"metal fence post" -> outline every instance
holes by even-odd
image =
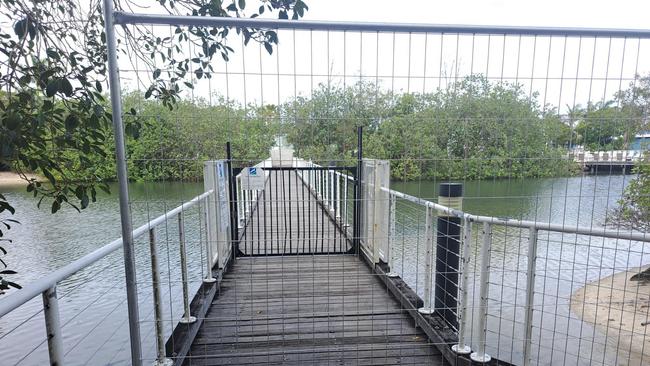
[[[392,240],[395,236],[395,219],[396,221],[395,212],[396,198],[392,194],[388,194],[388,201],[389,205],[388,214],[388,221],[389,229],[388,227],[387,249],[386,253],[388,265],[389,272],[385,275],[392,278],[400,276],[394,271],[394,265],[391,253],[392,249]]]
[[[163,316],[161,294],[160,280],[159,265],[156,245],[155,240],[155,228],[149,228],[149,238],[151,262],[152,279],[154,310],[154,319],[156,336],[157,354],[155,364],[157,366],[164,366],[173,364],[172,360],[165,357],[165,346],[163,326]]]
[[[341,181],[342,175],[339,171],[335,171],[335,187],[336,205],[337,209],[336,210],[336,218],[338,222],[341,222],[342,203],[341,196]]]
[[[481,268],[480,291],[480,304],[479,309],[478,324],[480,328],[478,342],[478,351],[471,353],[470,357],[473,361],[481,363],[488,363],[492,358],[485,352],[486,346],[486,334],[489,284],[490,256],[492,237],[492,223],[485,222],[483,226],[483,241],[481,249]]]
[[[466,342],[465,336],[466,330],[468,303],[467,305],[468,293],[468,284],[471,255],[471,250],[470,245],[472,238],[472,221],[466,216],[463,221],[464,226],[463,230],[462,265],[462,279],[461,286],[459,319],[458,344],[452,346],[453,351],[459,354],[467,354],[471,353],[471,347]]]
[[[129,205],[128,182],[128,175],[126,165],[126,152],[122,117],[121,90],[118,71],[117,50],[117,44],[115,34],[113,0],[103,0],[103,6],[107,51],[108,76],[109,82],[111,107],[115,144],[116,171],[119,185],[119,201],[123,252],[124,259],[130,343],[131,357],[131,364],[137,366],[142,365],[141,339],[140,334],[137,286],[134,243],[132,232],[132,223]]]
[[[527,271],[526,302],[526,311],[524,323],[524,350],[523,354],[525,366],[530,365],[530,358],[532,339],[532,325],[533,315],[534,297],[535,279],[537,255],[538,233],[538,229],[534,227],[529,227],[529,234],[528,256]]]
[[[188,324],[196,321],[196,317],[191,316],[189,300],[188,280],[187,275],[187,266],[186,249],[183,216],[182,210],[178,215],[179,233],[179,240],[180,256],[181,266],[182,286],[183,294],[184,314],[182,318],[180,319],[180,323],[184,323]]]
[[[343,227],[347,228],[349,226],[348,213],[348,177],[344,175],[343,178]]]
[[[204,283],[211,283],[216,282],[216,278],[213,277],[212,272],[213,263],[212,262],[213,255],[211,246],[210,241],[207,236],[208,230],[208,198],[206,197],[204,201],[205,207],[203,211],[205,231],[206,231],[206,264],[205,262],[206,268],[206,276],[203,280]]]
[[[58,299],[57,294],[56,287],[51,287],[42,293],[43,305],[45,322],[47,337],[50,365],[55,365],[59,366],[64,364],[64,360],[61,329],[59,315]]]
[[[432,271],[433,251],[434,233],[433,222],[434,210],[427,205],[426,210],[425,236],[426,246],[425,269],[424,299],[424,306],[417,311],[424,314],[433,314],[434,310],[431,300],[432,285]]]

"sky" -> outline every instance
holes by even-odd
[[[481,74],[493,82],[507,82],[520,85],[529,96],[537,95],[539,105],[558,106],[561,114],[575,105],[608,100],[634,83],[634,74],[650,74],[650,40],[600,38],[507,36],[500,35],[410,34],[309,31],[280,30],[279,35],[280,42],[271,56],[260,46],[252,43],[245,47],[237,36],[230,36],[227,43],[236,50],[227,64],[219,59],[212,61],[217,73],[211,80],[192,80],[196,88],[187,97],[204,99],[216,104],[217,95],[245,104],[279,104],[300,96],[309,96],[320,84],[348,88],[360,81],[376,83],[384,90],[396,93],[432,92],[448,86],[470,74]],[[639,1],[497,1],[408,1],[306,0],[310,9],[303,19],[319,20],[444,24],[503,25],[613,28],[644,28],[650,4]],[[134,68],[121,63],[123,84],[128,89],[144,89],[151,71],[138,65]],[[157,27],[156,31],[169,35],[169,27]],[[258,3],[248,0],[249,7]]]
[[[650,10],[650,3],[642,0],[618,0],[614,1],[592,0],[547,0],[543,1],[533,0],[450,0],[443,1],[429,0],[407,0],[399,1],[377,0],[337,0],[308,1],[310,9],[305,18],[312,20],[353,20],[422,23],[542,26],[625,28],[648,29],[647,15]]]

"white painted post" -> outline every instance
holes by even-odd
[[[534,296],[536,265],[537,254],[538,234],[538,229],[534,227],[529,227],[529,234],[528,256],[527,271],[526,304],[526,313],[524,323],[524,350],[523,354],[524,360],[524,366],[531,365],[532,324],[533,316]]]
[[[382,259],[386,264],[388,261],[388,257],[389,215],[389,194],[381,188],[390,188],[390,166],[388,161],[382,160],[374,160],[373,194],[374,199],[373,208],[373,223],[372,221],[374,262],[377,263]]]
[[[330,185],[330,200],[329,204],[330,210],[333,213],[335,210],[335,182],[334,171],[330,169],[329,173]]]
[[[166,358],[164,337],[163,324],[163,317],[161,293],[161,289],[158,258],[157,249],[155,241],[155,229],[150,227],[149,232],[150,255],[151,259],[152,280],[154,308],[154,318],[156,338],[157,354],[155,364],[157,366],[163,366],[172,365],[173,363],[171,359]]]
[[[343,199],[344,211],[344,218],[343,223],[345,229],[349,226],[348,215],[348,180],[346,176],[345,175],[343,180],[344,188],[344,195]]]
[[[418,309],[418,312],[428,315],[433,314],[434,310],[431,299],[432,288],[433,284],[432,277],[433,248],[433,244],[435,240],[435,231],[433,226],[434,214],[434,209],[428,206],[426,208],[425,235],[426,245],[425,267],[424,302],[424,306]]]
[[[393,260],[391,255],[393,238],[395,237],[395,230],[396,212],[395,208],[396,204],[396,199],[392,194],[388,194],[389,203],[388,201],[389,208],[388,212],[389,218],[388,217],[389,227],[389,231],[387,241],[387,250],[386,254],[388,261],[389,272],[385,274],[388,277],[394,278],[399,276],[397,272],[395,272]]]
[[[197,317],[191,316],[189,297],[187,266],[185,238],[183,215],[183,210],[178,214],[179,236],[179,242],[180,254],[181,268],[182,284],[183,296],[184,314],[179,322],[186,324],[194,323]]]
[[[206,272],[205,278],[203,280],[204,283],[211,283],[216,282],[216,278],[212,277],[212,271],[213,263],[212,261],[213,255],[209,239],[207,238],[209,230],[208,229],[209,225],[207,221],[208,221],[208,214],[207,210],[208,202],[207,196],[203,201],[204,205],[203,213],[205,225],[206,237],[206,243],[205,247],[206,251],[206,256],[205,260]]]
[[[50,365],[64,365],[64,359],[61,329],[59,315],[58,298],[57,296],[56,285],[46,290],[42,295],[44,314],[47,337]]]
[[[338,222],[341,222],[342,203],[341,190],[341,181],[342,175],[339,171],[335,171],[334,173],[335,181],[335,186],[336,208],[337,206],[336,214],[336,218]]]
[[[488,363],[492,357],[485,352],[486,346],[487,317],[488,305],[490,259],[492,236],[492,228],[491,223],[485,222],[483,226],[483,241],[481,249],[481,272],[480,295],[480,304],[479,309],[478,324],[480,328],[478,342],[478,350],[470,355],[471,360],[481,363]]]
[[[472,222],[466,216],[463,221],[463,234],[462,261],[462,265],[461,269],[462,273],[462,281],[460,285],[460,306],[459,319],[460,317],[458,336],[458,344],[452,346],[452,350],[458,354],[464,355],[472,353],[470,345],[466,343],[465,334],[466,335],[468,306],[467,302],[468,298],[469,278],[469,273],[471,257],[471,250],[470,246],[472,237]]]
[[[212,265],[215,265],[215,253],[218,268],[223,268],[226,259],[230,250],[230,208],[229,179],[226,161],[220,160],[218,161],[208,161],[204,163],[204,187],[205,191],[213,190],[213,194],[208,197],[207,205],[206,209],[207,213],[206,221],[207,227],[207,239],[210,249]]]

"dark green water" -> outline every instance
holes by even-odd
[[[650,262],[639,244],[580,237],[541,233],[536,284],[536,303],[540,310],[535,313],[534,356],[544,360],[542,364],[563,362],[583,364],[590,350],[579,340],[588,337],[599,339],[594,330],[571,314],[568,303],[571,293],[586,283],[625,268]],[[22,222],[8,233],[13,240],[6,261],[20,274],[15,278],[25,285],[120,237],[120,228],[117,197],[102,195],[97,203],[79,213],[70,208],[52,216],[47,209],[36,209],[34,200],[21,188],[1,188],[2,193],[17,207],[16,219]],[[465,181],[464,211],[477,214],[592,226],[602,226],[632,176],[614,175],[545,179]],[[59,285],[61,317],[67,359],[72,364],[127,364],[129,355],[122,255],[120,250]],[[488,327],[505,335],[491,339],[488,350],[501,359],[519,361],[519,323],[523,318],[523,311],[527,239],[520,231],[495,227],[493,250],[491,254],[490,306]],[[0,319],[0,346],[4,350],[2,364],[44,364],[47,358],[40,297]],[[423,210],[399,201],[393,254],[396,269],[420,294],[423,290]],[[130,186],[134,228],[203,192],[203,185],[199,183],[147,183]],[[165,311],[175,322],[180,315],[177,228],[173,222],[157,230],[162,272]],[[154,356],[149,253],[147,238],[141,238],[136,245],[144,353],[149,358]],[[198,288],[202,274],[198,208],[187,213],[186,226],[192,289]],[[391,188],[427,199],[435,199],[438,182],[422,181],[418,182],[393,182]],[[549,340],[549,332],[539,324],[551,324],[556,338]],[[477,227],[472,248],[476,259],[479,240]],[[173,325],[171,320],[164,329],[169,336]],[[576,355],[564,360],[566,348]],[[609,356],[604,354],[590,359],[609,360]],[[472,290],[477,294],[478,286],[474,284]]]

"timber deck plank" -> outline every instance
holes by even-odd
[[[385,364],[444,365],[443,356],[394,299],[376,276],[354,255],[339,254],[326,256],[310,255],[282,257],[237,257],[233,269],[223,277],[220,295],[213,302],[209,311],[185,361],[185,365],[254,364],[316,365],[380,365]]]
[[[381,279],[355,254],[344,254],[352,247],[340,226],[340,211],[326,212],[313,192],[307,188],[295,171],[271,171],[257,204],[248,208],[250,219],[241,233],[240,253],[219,283],[219,293],[212,303],[184,361],[184,365],[396,365],[446,365],[442,353],[415,324],[414,320],[393,296]]]

